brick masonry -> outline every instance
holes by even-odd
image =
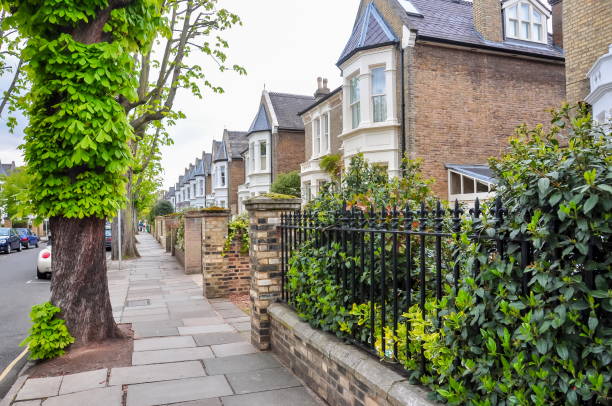
[[[508,147],[508,140],[514,133],[515,128],[524,123],[531,127],[541,123],[550,123],[550,113],[546,110],[560,107],[565,97],[564,65],[443,47],[417,44],[414,53],[414,112],[409,112],[408,116],[413,118],[413,131],[408,131],[409,157],[424,159],[424,175],[435,179],[434,190],[439,197],[447,198],[448,193],[446,164],[487,164],[488,158],[502,155]]]
[[[301,203],[301,199],[273,199],[260,196],[246,201],[245,206],[250,216],[250,263],[251,269],[250,273],[251,325],[251,343],[260,350],[268,350],[270,346],[270,321],[267,308],[281,297],[281,281],[282,277],[281,262],[281,236],[278,227],[281,221],[280,217],[283,212],[299,210]]]
[[[224,256],[223,251],[228,232],[230,214],[228,210],[214,212],[206,213],[202,222],[202,233],[203,237],[202,246],[202,266],[204,285],[204,297],[209,298],[220,298],[227,297],[231,294],[248,292],[250,285],[250,263],[248,254],[240,254],[240,241],[234,241],[230,251]]]
[[[590,86],[586,75],[599,57],[607,53],[608,47],[612,42],[612,0],[563,0],[563,43],[566,55],[567,83],[567,100],[571,103],[583,100],[590,93]]]
[[[303,161],[305,144],[305,138],[304,131],[296,131],[280,130],[272,135],[272,141],[273,145],[272,150],[273,155],[272,170],[272,181],[276,180],[280,174],[300,170],[300,165]]]
[[[186,274],[200,274],[202,270],[202,220],[205,214],[199,211],[190,211],[185,213],[184,218],[184,250],[185,252],[184,267]]]
[[[238,204],[238,187],[245,183],[245,166],[243,159],[232,158],[232,160],[228,162],[228,172],[229,183],[228,200],[228,206],[230,209],[232,214],[238,214],[239,209]]]
[[[337,154],[340,152],[341,142],[339,137],[342,133],[343,120],[342,105],[342,99],[343,93],[340,91],[332,96],[320,105],[329,105],[330,123],[330,154]],[[306,113],[302,116],[305,126],[305,161],[309,161],[313,154],[313,117],[313,112],[316,108]]]
[[[501,4],[499,0],[473,0],[473,15],[474,25],[477,31],[482,35],[484,39],[497,42],[503,42],[501,12]]]
[[[335,336],[312,328],[307,323],[300,321],[296,313],[284,304],[274,304],[269,307],[269,314],[271,321],[271,349],[277,357],[313,391],[331,406],[432,406],[436,404],[427,399],[427,392],[418,386],[410,385],[405,378],[389,368],[381,364],[378,360],[353,346],[345,344]]]

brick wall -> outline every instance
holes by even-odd
[[[184,252],[185,250],[184,269],[186,274],[198,274],[202,272],[202,221],[203,213],[194,211],[185,213],[184,222]]]
[[[563,65],[422,44],[415,47],[414,110],[408,115],[414,119],[414,131],[408,141],[411,158],[424,158],[424,176],[435,178],[434,191],[442,198],[448,198],[447,175],[444,164],[472,164],[487,163],[487,158],[500,155],[507,149],[507,139],[513,135],[515,127],[523,123],[533,126],[550,121],[550,114],[545,110],[560,106],[564,99],[565,87],[564,69]]]
[[[273,172],[272,177],[273,181],[281,174],[296,170],[300,171],[300,165],[303,161],[305,144],[305,135],[304,131],[291,131],[279,130],[277,134],[272,134],[273,140]]]
[[[563,31],[564,35],[563,42],[566,54],[567,100],[572,103],[583,100],[590,92],[589,82],[586,75],[597,59],[607,53],[608,45],[612,43],[612,0],[563,0]]]
[[[229,174],[228,205],[230,209],[232,214],[238,214],[239,209],[238,204],[238,186],[245,183],[245,162],[241,159],[234,159],[228,163],[229,170]]]
[[[421,406],[433,406],[437,403],[427,400],[427,392],[419,387],[409,384],[407,379],[382,364],[374,357],[367,354],[353,346],[346,344],[331,334],[315,330],[299,319],[293,310],[283,304],[273,304],[269,309],[271,324],[271,349],[280,360],[312,390],[330,406],[404,406],[408,405]]]
[[[503,40],[502,31],[502,25],[501,4],[499,0],[473,0],[473,17],[474,25],[477,31],[480,32],[484,39],[497,42],[501,42]]]
[[[329,105],[330,111],[330,154],[338,154],[341,146],[341,142],[339,136],[343,130],[342,97],[342,91],[340,91],[321,104],[324,105]],[[312,122],[314,115],[307,111],[302,117],[305,127],[305,152],[304,156],[306,161],[311,160],[313,149],[312,145],[313,137],[313,129]]]

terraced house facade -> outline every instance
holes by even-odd
[[[320,140],[328,135],[334,139],[323,146],[331,152],[340,151],[346,164],[355,154],[363,154],[368,161],[385,166],[392,177],[401,174],[401,156],[423,159],[424,175],[435,179],[434,190],[440,198],[470,202],[477,197],[488,197],[494,181],[487,165],[488,157],[502,155],[516,126],[525,123],[532,126],[550,121],[547,109],[559,106],[565,98],[565,76],[564,53],[561,47],[562,34],[550,35],[546,26],[556,15],[553,9],[538,0],[476,0],[469,2],[458,0],[361,0],[353,30],[337,63],[343,82],[341,89],[328,98],[316,102],[302,113],[308,137],[305,162],[302,166],[303,195],[307,198],[317,192],[316,183],[325,181],[325,174],[316,170],[316,162],[321,156]]]

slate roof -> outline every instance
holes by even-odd
[[[271,125],[269,122],[265,107],[263,103],[260,103],[260,106],[258,112],[249,129],[248,134],[260,131],[267,131],[271,130]]]
[[[208,153],[203,153],[202,161],[203,161],[204,172],[206,176],[210,175],[211,173],[212,159],[212,154]]]
[[[445,167],[459,173],[485,182],[490,183],[496,184],[497,180],[489,166],[484,164],[476,165],[464,165],[446,164]]]
[[[7,176],[11,174],[16,168],[16,166],[14,162],[13,162],[10,164],[2,164],[0,161],[0,176]]]
[[[341,55],[337,65],[340,65],[347,60],[353,55],[360,50],[396,43],[399,41],[397,37],[382,17],[373,2],[370,2],[354,25],[353,31],[346,46]]]
[[[179,177],[179,181],[178,186],[179,188],[183,186],[185,182],[185,177],[184,175],[180,175]]]
[[[407,12],[397,0],[390,0],[395,2],[402,19],[409,28],[418,31],[417,39],[425,40],[429,39],[461,44],[473,45],[513,52],[561,59],[565,56],[563,50],[553,45],[551,34],[547,45],[533,42],[507,39],[502,42],[486,41],[475,28],[473,21],[472,3],[460,0],[410,0],[423,17]]]
[[[280,93],[270,92],[269,97],[277,119],[279,128],[281,129],[300,130],[304,130],[304,122],[298,114],[312,104],[316,99],[312,96],[308,96]]]
[[[335,89],[328,94],[318,99],[312,104],[310,105],[305,109],[299,112],[300,113],[297,114],[301,116],[315,107],[318,106],[326,101],[342,90],[342,86],[339,86],[339,87]]]
[[[192,164],[190,164],[188,170],[187,168],[186,176],[186,180],[189,181],[194,180],[195,178],[195,166]]]
[[[224,133],[224,141],[225,145],[228,150],[228,155],[233,159],[242,159],[241,152],[248,148],[248,141],[247,132],[235,131],[230,131],[226,130]]]
[[[221,141],[213,141],[212,156],[213,154],[213,162],[224,161],[228,160],[227,156],[227,152],[223,142]]]
[[[205,175],[204,168],[203,160],[199,158],[196,158],[194,173],[194,176],[201,176]]]

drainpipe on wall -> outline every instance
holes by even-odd
[[[406,131],[405,108],[406,105],[405,100],[405,52],[403,47],[400,47],[400,53],[401,85],[401,123],[400,158],[400,163],[401,175],[403,178],[405,170],[404,158],[406,151]]]
[[[416,43],[417,31],[411,30],[407,27],[403,26],[401,45],[401,84],[402,88],[401,97],[401,127],[402,125],[401,134],[402,134],[401,145],[402,160],[409,151],[410,145],[406,138],[414,129],[407,129],[409,124],[406,115],[406,104],[414,102],[412,93],[412,89],[410,86],[410,77],[406,81],[406,68],[415,67],[409,64],[414,64],[414,48]],[[406,51],[410,52],[408,56],[412,55],[407,66],[406,61]],[[405,169],[402,161],[401,170]],[[412,74],[413,70],[410,71]]]

